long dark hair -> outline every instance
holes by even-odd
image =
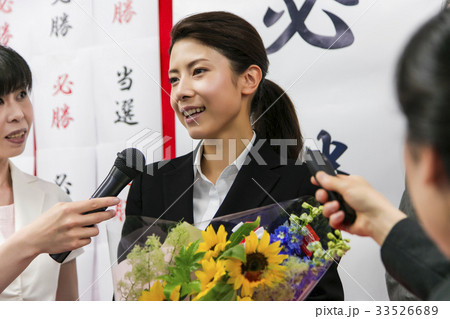
[[[32,77],[30,69],[28,65],[24,59],[15,51],[11,48],[0,45],[0,96],[6,95],[20,89],[24,89],[31,92],[32,84]]]
[[[431,145],[440,155],[444,163],[447,175],[450,176],[450,9],[446,9],[422,26],[409,42],[398,64],[397,85],[398,95],[402,110],[407,118],[408,132],[408,141],[413,145]]]
[[[170,54],[174,44],[179,40],[186,38],[192,38],[218,51],[228,59],[234,72],[241,75],[251,65],[258,65],[262,71],[262,80],[252,101],[250,112],[253,127],[259,138],[274,139],[296,139],[298,145],[288,148],[288,158],[297,158],[303,146],[303,141],[294,105],[289,98],[279,86],[265,78],[268,70],[269,63],[267,55],[262,39],[254,27],[245,20],[233,14],[221,11],[202,13],[190,16],[180,21],[171,29],[171,45],[169,50]],[[272,146],[276,150],[279,154],[279,147]]]

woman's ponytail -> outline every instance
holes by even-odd
[[[270,139],[288,139],[296,141],[296,145],[292,145],[288,146],[287,158],[296,159],[302,150],[303,144],[302,136],[294,105],[283,89],[273,82],[265,78],[260,85],[259,89],[252,102],[251,111],[251,117],[252,125],[259,138]],[[272,145],[273,149],[280,154],[280,146]]]

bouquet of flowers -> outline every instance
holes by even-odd
[[[329,227],[328,222],[322,215],[322,207],[311,197],[298,199],[213,219],[204,232],[189,224],[139,217],[127,217],[127,225],[140,226],[138,231],[128,232],[125,227],[122,231],[122,237],[119,243],[117,264],[113,269],[115,300],[300,300],[305,299],[332,263],[337,261],[350,249],[347,239],[342,239],[340,232]]]

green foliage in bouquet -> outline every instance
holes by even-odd
[[[327,234],[327,238],[331,240],[328,243],[328,249],[326,250],[323,249],[320,241],[313,242],[308,245],[308,249],[314,252],[314,256],[313,261],[314,265],[318,266],[322,265],[327,261],[331,261],[342,257],[351,247],[347,244],[350,242],[349,239],[343,239],[340,230],[334,230],[334,234],[330,232]]]
[[[260,223],[260,219],[258,216],[257,219],[253,222],[249,223],[245,223],[234,232],[230,237],[230,242],[227,248],[236,246],[244,240],[247,235],[251,234],[249,233],[259,227]]]
[[[170,231],[163,245],[162,245],[158,236],[154,235],[149,236],[142,247],[138,245],[134,246],[131,252],[127,256],[127,261],[131,266],[131,270],[125,273],[123,280],[119,281],[118,286],[122,299],[127,300],[137,300],[141,295],[143,290],[148,287],[160,276],[167,273],[171,265],[173,265],[173,259],[195,236],[198,230],[192,231],[192,226],[186,223],[180,223],[173,227]]]
[[[347,239],[342,239],[340,232],[328,233],[324,249],[318,238],[311,235],[314,231],[309,225],[322,214],[322,207],[314,207],[306,202],[302,204],[300,215],[290,214],[289,220],[279,226],[270,235],[260,224],[259,216],[252,222],[244,223],[229,236],[221,224],[215,232],[211,225],[203,232],[183,222],[171,230],[163,245],[159,244],[159,237],[150,236],[143,247],[135,247],[126,259],[133,269],[126,273],[119,286],[124,299],[130,300],[296,300],[303,297],[302,292],[316,282],[326,270],[333,259],[342,257],[349,248]],[[323,219],[316,224],[323,225]],[[311,258],[305,255],[305,251],[310,254]],[[196,240],[201,236],[202,240]]]
[[[158,236],[153,235],[148,237],[143,247],[136,245],[127,256],[127,262],[132,265],[132,270],[125,273],[124,280],[122,280],[118,283],[118,287],[124,300],[137,300],[145,286],[151,282],[161,274],[167,272],[168,266],[164,259],[165,254],[161,249],[161,244]]]
[[[200,262],[205,253],[206,252],[197,252],[200,240],[197,240],[186,248],[182,247],[177,256],[175,256],[175,265],[169,267],[169,271],[167,275],[161,276],[157,279],[161,279],[165,281],[164,292],[165,298],[169,301],[173,290],[178,288],[180,291],[180,298],[183,298],[194,293],[198,293],[201,289],[201,285],[199,280],[191,280],[191,273],[201,267]]]

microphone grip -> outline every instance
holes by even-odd
[[[71,252],[72,251],[68,251],[66,252],[54,254],[50,254],[50,255],[56,262],[61,263],[64,261]],[[106,211],[107,208],[105,207],[103,208],[101,208],[83,213],[83,215],[97,212]],[[84,226],[87,227],[92,227],[95,225],[87,225],[89,226]]]
[[[327,158],[318,150],[312,150],[308,148],[305,160],[306,163],[311,175],[315,177],[318,171],[323,171],[328,174],[332,176],[336,176],[336,173],[333,167]],[[339,202],[340,208],[344,211],[345,215],[343,223],[345,225],[350,225],[354,223],[356,218],[356,213],[352,207],[346,203],[342,196],[338,192],[326,190],[328,194],[329,202],[335,200]]]
[[[50,254],[50,255],[56,262],[61,263],[66,259],[71,252],[72,251],[68,251],[66,252],[54,254]],[[97,212],[105,211],[106,210],[106,206],[105,208],[101,208],[87,212],[83,213],[83,215]],[[95,225],[87,225],[89,226],[84,226],[87,227],[92,227]]]
[[[334,200],[338,201],[340,205],[340,209],[344,212],[344,218],[343,225],[349,226],[350,225],[354,223],[356,219],[356,213],[353,208],[349,205],[345,201],[339,193],[332,191],[327,191],[329,197],[329,201],[333,201]]]
[[[108,196],[117,196],[120,192],[131,180],[127,175],[118,169],[114,166],[113,166],[107,177],[98,188],[90,198],[96,198]],[[53,259],[59,263],[62,263],[67,257],[71,253],[70,252],[66,252],[55,254],[49,254]],[[83,213],[83,215],[102,211],[106,211],[107,207],[103,207],[105,208],[101,208]],[[85,227],[93,227],[93,225],[89,225]]]
[[[61,263],[64,261],[71,252],[72,251],[68,251],[66,252],[55,254],[50,254],[51,258],[53,258],[56,262]]]

